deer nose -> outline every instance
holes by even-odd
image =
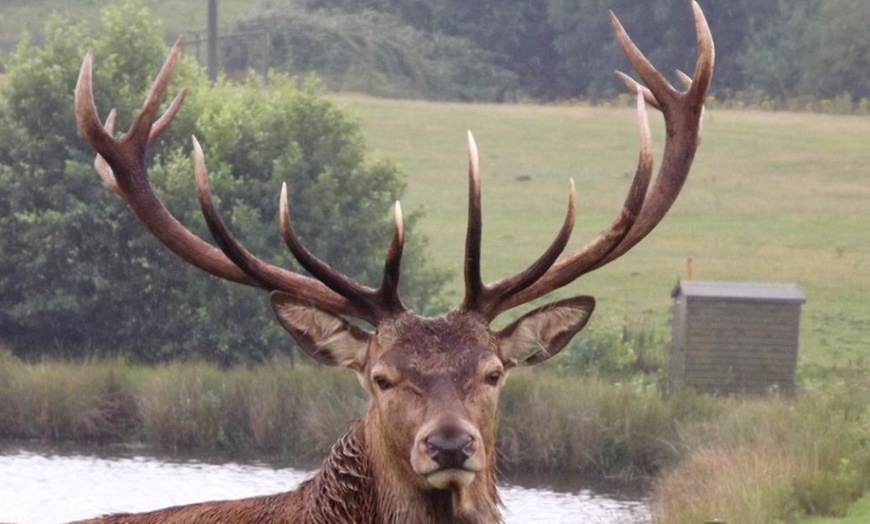
[[[426,450],[428,457],[434,461],[442,469],[464,469],[464,463],[475,453],[475,440],[470,434],[463,432],[454,435],[435,434],[426,439]]]

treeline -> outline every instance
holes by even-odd
[[[693,69],[695,53],[695,34],[688,0],[631,1],[627,0],[275,0],[262,2],[257,13],[226,31],[223,49],[224,65],[231,73],[245,70],[275,68],[292,73],[318,71],[332,87],[376,94],[474,100],[608,98],[622,92],[611,71],[628,66],[614,40],[607,11],[616,13],[633,38],[662,71]],[[718,53],[713,92],[720,99],[759,91],[774,99],[850,97],[856,99],[870,97],[870,35],[865,25],[870,16],[870,3],[858,0],[699,0],[713,31]]]
[[[273,321],[263,291],[223,283],[179,261],[151,238],[118,197],[101,185],[93,166],[94,154],[76,130],[72,93],[85,50],[94,50],[95,97],[103,118],[113,106],[118,109],[117,129],[126,129],[169,50],[141,3],[130,1],[105,8],[99,31],[54,17],[47,21],[43,45],[22,42],[6,62],[6,76],[0,88],[0,344],[12,347],[18,355],[74,357],[119,354],[138,361],[152,362],[178,358],[203,358],[226,364],[260,360],[289,349],[290,339]],[[405,177],[388,161],[367,162],[360,125],[320,95],[323,88],[314,78],[300,85],[285,75],[272,74],[267,88],[259,78],[250,77],[209,87],[202,69],[191,59],[182,57],[171,92],[190,87],[185,104],[166,134],[152,146],[148,164],[155,186],[172,212],[204,238],[210,238],[196,202],[189,137],[194,134],[204,144],[212,189],[225,219],[245,246],[264,259],[286,267],[292,265],[278,233],[277,210],[280,184],[287,181],[297,231],[311,251],[369,286],[378,283],[391,233],[390,207],[402,194]],[[414,231],[415,214],[405,217],[408,228],[403,295],[409,305],[425,312],[437,299],[447,276],[426,266],[422,237]]]

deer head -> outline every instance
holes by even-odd
[[[107,185],[125,200],[151,233],[182,259],[218,277],[267,290],[279,322],[310,357],[323,364],[351,369],[372,399],[362,421],[370,459],[377,476],[392,487],[391,497],[416,497],[437,492],[450,494],[455,514],[473,517],[482,505],[496,507],[493,480],[498,395],[511,368],[541,363],[556,355],[587,322],[595,306],[594,298],[582,296],[554,302],[526,313],[503,329],[495,330],[489,324],[503,312],[543,296],[622,256],[661,222],[683,186],[699,142],[704,99],[712,76],[714,50],[709,28],[697,3],[693,3],[699,55],[693,77],[680,74],[687,90],[681,92],[669,84],[634,45],[614,15],[610,14],[617,39],[646,87],[618,72],[619,77],[636,93],[640,135],[640,152],[636,172],[621,210],[609,228],[577,250],[563,255],[574,223],[575,211],[573,181],[569,188],[568,209],[563,226],[548,249],[522,273],[492,283],[482,282],[480,267],[482,225],[478,153],[469,132],[469,209],[464,273],[466,294],[460,305],[443,316],[424,318],[405,308],[399,296],[399,272],[404,236],[401,207],[395,204],[394,234],[386,256],[382,281],[377,288],[367,287],[340,273],[305,249],[293,229],[285,184],[280,195],[280,229],[290,251],[311,277],[281,269],[253,256],[231,234],[214,207],[209,191],[202,148],[194,138],[194,167],[200,204],[216,247],[196,236],[172,216],[155,194],[144,164],[145,149],[166,129],[182,103],[184,92],[178,95],[159,119],[156,114],[179,56],[181,41],[176,42],[131,128],[117,139],[113,133],[114,111],[102,125],[93,102],[91,53],[84,59],[75,93],[77,122],[82,134],[98,153],[95,167]],[[645,109],[646,103],[663,112],[667,135],[661,167],[654,181],[651,137]],[[350,322],[354,317],[371,325],[369,330]],[[494,509],[485,511],[483,520],[492,520]]]

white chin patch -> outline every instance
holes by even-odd
[[[462,488],[470,484],[475,479],[475,472],[466,470],[454,469],[438,470],[430,474],[426,477],[429,484],[436,489],[448,489],[453,488],[455,489]]]

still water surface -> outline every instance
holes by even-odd
[[[0,522],[27,524],[57,523],[94,516],[109,512],[144,511],[174,505],[218,499],[239,498],[290,490],[310,475],[310,471],[258,463],[214,462],[170,459],[126,452],[107,455],[104,449],[47,450],[28,445],[0,443]],[[517,478],[500,485],[500,493],[505,505],[504,514],[507,524],[550,523],[633,524],[650,522],[649,511],[637,493],[621,494],[614,490],[590,489],[583,479],[561,479],[558,485],[540,483],[529,479]]]

